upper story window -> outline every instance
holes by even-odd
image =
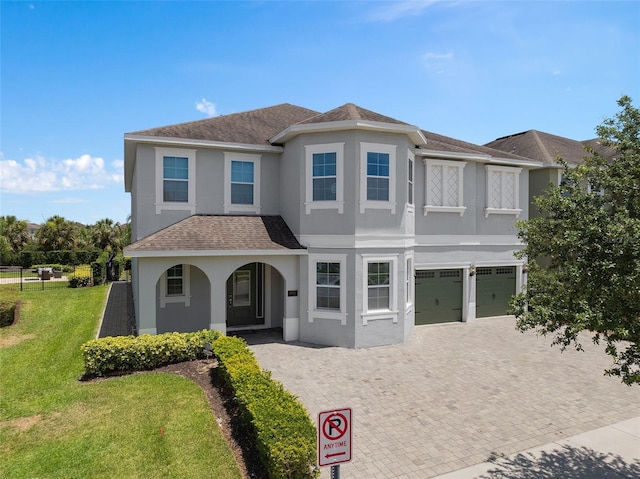
[[[361,154],[361,177],[360,212],[364,213],[365,209],[369,208],[376,209],[388,209],[395,214],[396,202],[395,170],[396,154],[396,146],[363,142],[360,144]]]
[[[463,170],[467,162],[432,159],[424,159],[426,172],[425,183],[425,197],[426,203],[423,208],[424,216],[431,212],[458,213],[461,217],[466,209],[463,202]]]
[[[306,180],[305,206],[306,214],[310,214],[312,209],[337,209],[339,214],[343,213],[344,204],[343,167],[344,143],[334,143],[330,144],[305,145]]]
[[[156,214],[160,214],[162,210],[188,210],[191,214],[195,213],[195,150],[167,148],[155,148],[156,176]]]
[[[253,205],[254,201],[254,163],[250,161],[239,161],[231,160],[231,204]]]
[[[367,200],[372,201],[389,201],[389,153],[367,152]]]
[[[166,202],[188,202],[188,186],[189,180],[188,157],[163,156],[163,200]]]
[[[252,213],[259,214],[261,209],[260,202],[260,162],[261,156],[254,154],[236,153],[224,152],[225,159],[224,208],[225,214],[232,213]]]
[[[486,165],[485,168],[487,176],[487,195],[485,213],[485,218],[490,214],[512,214],[518,217],[522,211],[519,207],[519,175],[522,169],[513,167]]]
[[[340,320],[342,324],[346,324],[346,271],[346,261],[347,255],[337,255],[311,254],[309,268],[309,284],[316,287],[309,287],[309,303],[312,309],[309,315],[310,323],[316,318]]]
[[[335,201],[337,189],[336,162],[336,152],[329,153],[314,153],[312,157],[313,159],[313,201]]]

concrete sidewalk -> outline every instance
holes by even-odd
[[[504,457],[496,457],[489,461],[439,476],[435,479],[463,479],[552,478],[593,479],[620,478],[631,479],[640,478],[640,416],[632,419],[596,429],[558,441]]]

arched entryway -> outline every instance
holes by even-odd
[[[156,283],[156,327],[157,333],[172,332],[191,332],[209,328],[209,322],[211,307],[211,289],[208,277],[201,269],[194,265],[186,263],[176,263],[164,271]]]
[[[282,319],[284,315],[284,280],[278,270],[265,263],[257,262],[252,262],[237,268],[228,278],[226,284],[226,323],[227,329],[267,328],[282,327]]]

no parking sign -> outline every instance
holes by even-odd
[[[351,408],[345,408],[320,412],[318,416],[318,462],[319,466],[331,466],[351,461],[352,453],[352,412]]]

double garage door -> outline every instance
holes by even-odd
[[[416,271],[415,282],[415,325],[461,321],[463,306],[463,269],[449,269],[447,270],[438,270]],[[515,294],[516,284],[516,267],[483,267],[476,270],[476,317],[482,317],[495,316],[507,314],[509,307],[509,299]]]

